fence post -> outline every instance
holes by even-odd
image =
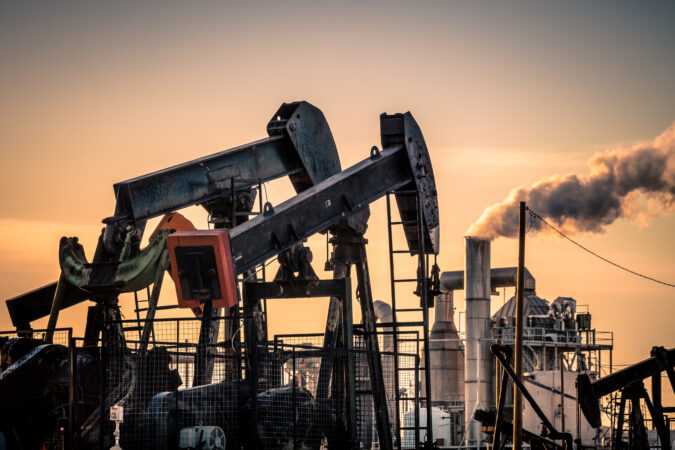
[[[98,448],[100,450],[105,450],[104,445],[105,422],[106,388],[106,370],[108,351],[107,353],[106,336],[107,336],[106,327],[103,327],[101,335],[100,348],[100,373],[99,388],[100,392],[99,411],[99,425]]]
[[[77,358],[75,346],[75,340],[69,332],[68,344],[69,366],[68,393],[68,425],[67,434],[68,448],[75,449],[78,447],[75,439],[75,431],[78,427],[76,409],[77,402],[76,395],[76,380]]]
[[[253,440],[251,448],[256,448],[257,444],[258,416],[257,391],[258,391],[258,377],[259,373],[258,362],[258,355],[259,347],[254,345],[252,352],[251,359],[251,384],[252,418],[252,428],[251,439]]]
[[[297,396],[296,367],[296,350],[293,346],[292,355],[292,386],[293,390],[292,393],[292,403],[293,425],[293,449],[296,450],[298,449],[297,440]]]
[[[415,448],[419,448],[420,438],[420,426],[419,403],[419,395],[420,387],[419,370],[420,360],[419,353],[419,349],[415,357],[415,391],[414,396],[415,400],[414,407],[414,430]],[[419,340],[417,339],[418,345],[419,348]]]

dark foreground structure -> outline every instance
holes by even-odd
[[[321,111],[306,102],[284,103],[267,123],[265,139],[115,184],[115,213],[107,219],[91,262],[76,237],[62,237],[59,250],[60,280],[6,301],[15,330],[0,333],[0,450],[83,449],[331,449],[502,448],[509,443],[509,404],[515,388],[530,402],[522,438],[534,448],[585,448],[589,429],[595,447],[648,449],[650,440],[641,405],[646,404],[661,449],[670,449],[670,408],[661,405],[661,374],[665,371],[675,389],[674,351],[656,347],[650,359],[602,378],[602,354],[609,351],[610,369],[612,344],[597,339],[588,313],[576,313],[575,299],[560,297],[550,304],[536,295],[533,277],[528,272],[525,285],[528,324],[524,338],[528,374],[523,381],[513,375],[509,354],[514,343],[511,300],[490,318],[490,297],[497,287],[514,286],[515,268],[490,269],[488,241],[468,237],[466,270],[442,273],[434,260],[440,249],[438,199],[431,161],[421,130],[410,113],[380,116],[381,149],[373,145],[362,161],[343,171],[330,129]],[[324,333],[268,336],[268,301],[287,302],[297,297],[329,302]],[[386,197],[391,304],[373,299],[365,236],[372,202]],[[84,336],[74,336],[71,329],[57,327],[60,310],[89,300]],[[318,233],[326,234],[330,279],[318,278],[306,239]],[[263,201],[264,182],[288,176],[296,194],[276,206]],[[465,335],[460,335],[453,323],[453,290],[465,289],[467,308]],[[214,229],[198,230],[176,210],[194,205],[203,206]],[[159,305],[160,292],[167,273],[176,288],[176,303]],[[582,431],[579,412],[576,432],[564,418],[570,406],[583,413],[588,430]],[[610,425],[603,423],[607,401],[621,395]],[[119,302],[133,299],[135,319],[122,319]],[[147,220],[162,216],[161,221],[141,249]],[[552,375],[565,367],[559,387],[537,377]],[[400,258],[411,258],[414,274],[401,274]],[[30,323],[48,316],[47,329],[33,330]],[[573,372],[580,375],[577,388],[562,380]],[[641,380],[652,377],[652,397],[648,397]],[[268,277],[266,266],[276,258],[279,271]],[[434,329],[429,327],[429,309],[436,306]],[[545,410],[562,411],[560,425]],[[353,323],[354,308],[359,308],[362,323]],[[176,308],[183,308],[189,317],[176,318]]]

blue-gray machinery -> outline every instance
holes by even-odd
[[[76,238],[62,238],[59,255],[62,272],[59,281],[6,301],[12,321],[19,332],[29,331],[31,321],[50,316],[46,341],[50,341],[59,311],[88,299],[96,304],[89,308],[84,343],[95,344],[102,335],[108,341],[125,342],[121,325],[101,326],[119,323],[118,294],[152,287],[142,341],[147,341],[164,273],[169,265],[166,237],[174,231],[169,226],[155,234],[144,249],[139,248],[146,220],[192,205],[203,205],[216,227],[228,229],[235,276],[248,273],[278,254],[284,275],[272,282],[249,280],[242,284],[246,378],[231,386],[240,393],[248,393],[252,401],[239,405],[255,417],[257,401],[254,371],[260,359],[254,357],[258,343],[267,340],[267,327],[259,305],[262,298],[301,297],[330,297],[323,347],[352,349],[350,270],[353,265],[356,271],[378,436],[382,449],[393,445],[378,343],[364,238],[371,203],[392,191],[395,195],[410,254],[420,257],[419,294],[425,307],[431,303],[424,255],[439,253],[439,226],[437,194],[430,158],[421,131],[410,113],[380,116],[382,150],[373,146],[367,158],[342,172],[330,129],[321,111],[306,102],[283,104],[266,126],[270,137],[114,185],[117,202],[114,216],[106,219],[92,262],[88,262]],[[66,348],[39,341],[18,340],[24,343],[7,342],[26,355],[19,363],[0,373],[0,431],[6,440],[13,440],[23,448],[37,448],[54,424],[45,418],[52,406],[47,400],[41,411],[22,409],[21,403],[28,387],[21,382],[22,374],[39,369],[47,379],[66,357]],[[344,388],[341,394],[347,407],[339,419],[348,447],[358,446],[355,424],[354,360],[348,356],[341,371],[334,369],[334,357],[322,356],[316,402],[328,399],[331,376]],[[182,404],[199,409],[198,399],[215,386],[211,382],[213,366],[207,351],[200,351],[196,357],[193,388],[157,396],[147,405],[160,422],[180,395]],[[293,274],[314,273],[301,268],[307,265],[302,241],[319,231],[331,233],[333,280],[307,280]],[[258,215],[251,212],[262,183],[288,175],[298,194],[276,207],[266,203]],[[215,311],[206,302],[202,315],[200,344],[213,343]],[[103,420],[103,411],[99,410],[81,424],[82,432],[95,433],[94,420]],[[305,445],[317,449],[322,437],[320,430],[309,434]],[[162,448],[162,423],[155,424],[157,448]],[[254,437],[240,439],[250,449],[259,444]],[[239,306],[225,312],[230,315],[239,314]]]

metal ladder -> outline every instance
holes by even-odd
[[[392,191],[386,194],[390,271],[392,323],[383,325],[391,326],[395,353],[399,354],[399,343],[415,341],[418,355],[420,344],[424,347],[426,365],[416,373],[421,374],[416,381],[414,396],[407,395],[401,396],[399,381],[402,374],[412,369],[400,367],[399,356],[394,357],[396,421],[397,448],[402,449],[401,431],[411,430],[415,433],[415,449],[420,441],[420,430],[428,430],[428,425],[419,425],[419,406],[421,401],[427,404],[427,416],[430,417],[431,409],[431,402],[429,398],[428,353],[429,341],[428,307],[424,308],[426,294],[425,290],[426,284],[420,282],[420,278],[428,279],[429,257],[425,254],[423,233],[420,228],[424,226],[422,218],[422,210],[419,204],[419,192],[415,190],[398,190],[396,195],[415,196],[415,209],[400,211],[400,221],[392,221],[391,198]],[[400,250],[394,248],[393,239],[393,226],[411,226],[417,230],[417,239],[411,242],[417,244],[419,262],[416,277],[412,278],[396,278],[395,261],[397,255],[406,254],[412,256],[410,250]],[[399,308],[396,304],[396,289],[399,284],[413,284],[420,288],[420,306],[416,308]],[[401,425],[400,409],[401,402],[415,402],[415,426]],[[402,339],[400,335],[410,331],[405,332],[400,329],[419,329],[420,326],[424,329],[421,338],[417,332],[414,339]],[[407,315],[414,313],[420,314],[419,320],[398,321],[398,313],[403,313]],[[420,397],[419,390],[421,376],[425,377],[425,395]],[[433,439],[432,433],[427,433],[426,447],[430,448],[433,444],[429,438]],[[425,305],[429,305],[428,298]]]

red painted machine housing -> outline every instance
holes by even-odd
[[[228,308],[238,304],[238,295],[234,267],[232,259],[228,231],[224,230],[186,230],[174,232],[167,237],[167,241],[171,266],[171,273],[176,289],[178,305],[183,308],[199,308],[203,302],[198,299],[190,298],[182,290],[176,252],[179,248],[188,249],[192,247],[212,247],[215,257],[216,271],[220,287],[220,297],[211,299],[214,308]]]

